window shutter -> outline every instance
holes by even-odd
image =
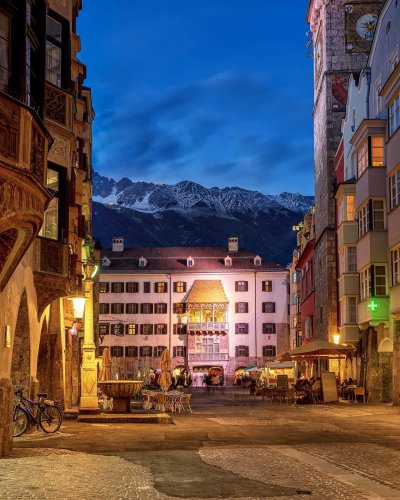
[[[187,347],[185,346],[183,346],[183,357],[186,357],[187,353]]]
[[[236,346],[235,349],[235,356],[238,357],[239,355],[239,346]]]
[[[173,334],[177,334],[177,324],[174,324],[173,327]]]
[[[173,347],[173,357],[176,357],[177,355],[177,348],[175,347]]]
[[[275,313],[276,311],[276,304],[274,301],[272,304],[272,312]]]
[[[173,292],[175,292],[176,294],[177,290],[177,282],[174,282],[173,285]]]
[[[183,292],[186,293],[187,289],[187,283],[185,282],[183,282]]]
[[[144,282],[144,293],[150,293],[150,282]]]
[[[140,353],[140,357],[143,357],[143,347],[140,347],[139,351]]]
[[[143,314],[144,312],[144,305],[142,302],[140,305],[140,313]]]
[[[167,325],[165,324],[163,324],[162,334],[165,335],[167,334]]]
[[[249,305],[246,301],[245,306],[245,312],[248,313],[249,309]]]
[[[154,326],[155,325],[151,324],[149,326],[149,334],[153,334],[154,332]]]
[[[140,326],[140,334],[143,334],[144,332],[144,326],[142,323]]]
[[[236,323],[235,326],[235,334],[238,334],[239,332],[239,324]]]
[[[239,311],[239,303],[235,303],[235,313],[238,313]]]
[[[157,351],[157,346],[153,347],[153,356],[156,357],[157,357],[158,352]]]
[[[239,284],[236,280],[235,285],[235,291],[238,291],[239,285]]]
[[[164,284],[164,291],[165,293],[168,292],[168,284],[166,281]]]

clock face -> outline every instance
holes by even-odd
[[[375,32],[378,18],[383,3],[360,3],[358,4],[349,4],[345,5],[345,35],[346,51],[354,53],[368,53],[371,47]]]
[[[372,41],[375,31],[378,17],[374,14],[365,14],[359,18],[356,24],[356,30],[360,38],[364,40]]]

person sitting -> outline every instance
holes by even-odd
[[[322,401],[322,393],[321,378],[319,377],[317,377],[313,383],[312,386],[312,391],[314,402],[316,402],[317,403]]]

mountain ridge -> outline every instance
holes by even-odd
[[[277,260],[280,264],[290,262],[292,252],[295,247],[295,235],[291,229],[313,205],[314,197],[285,192],[278,195],[268,195],[238,187],[208,188],[192,181],[182,181],[173,185],[137,182],[125,177],[118,181],[101,175],[95,172],[93,176],[93,191],[94,235],[103,248],[110,247],[112,235],[125,236],[126,246],[226,246],[227,236],[238,235],[240,244],[269,260]]]

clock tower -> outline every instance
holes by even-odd
[[[315,180],[315,223],[316,241],[314,250],[315,254],[315,323],[317,338],[333,341],[333,335],[337,334],[337,289],[336,250],[334,161],[341,134],[341,123],[346,109],[348,80],[351,73],[358,72],[366,66],[378,16],[384,0],[359,1],[355,0],[309,0],[307,18],[312,34],[314,49],[314,158]]]

